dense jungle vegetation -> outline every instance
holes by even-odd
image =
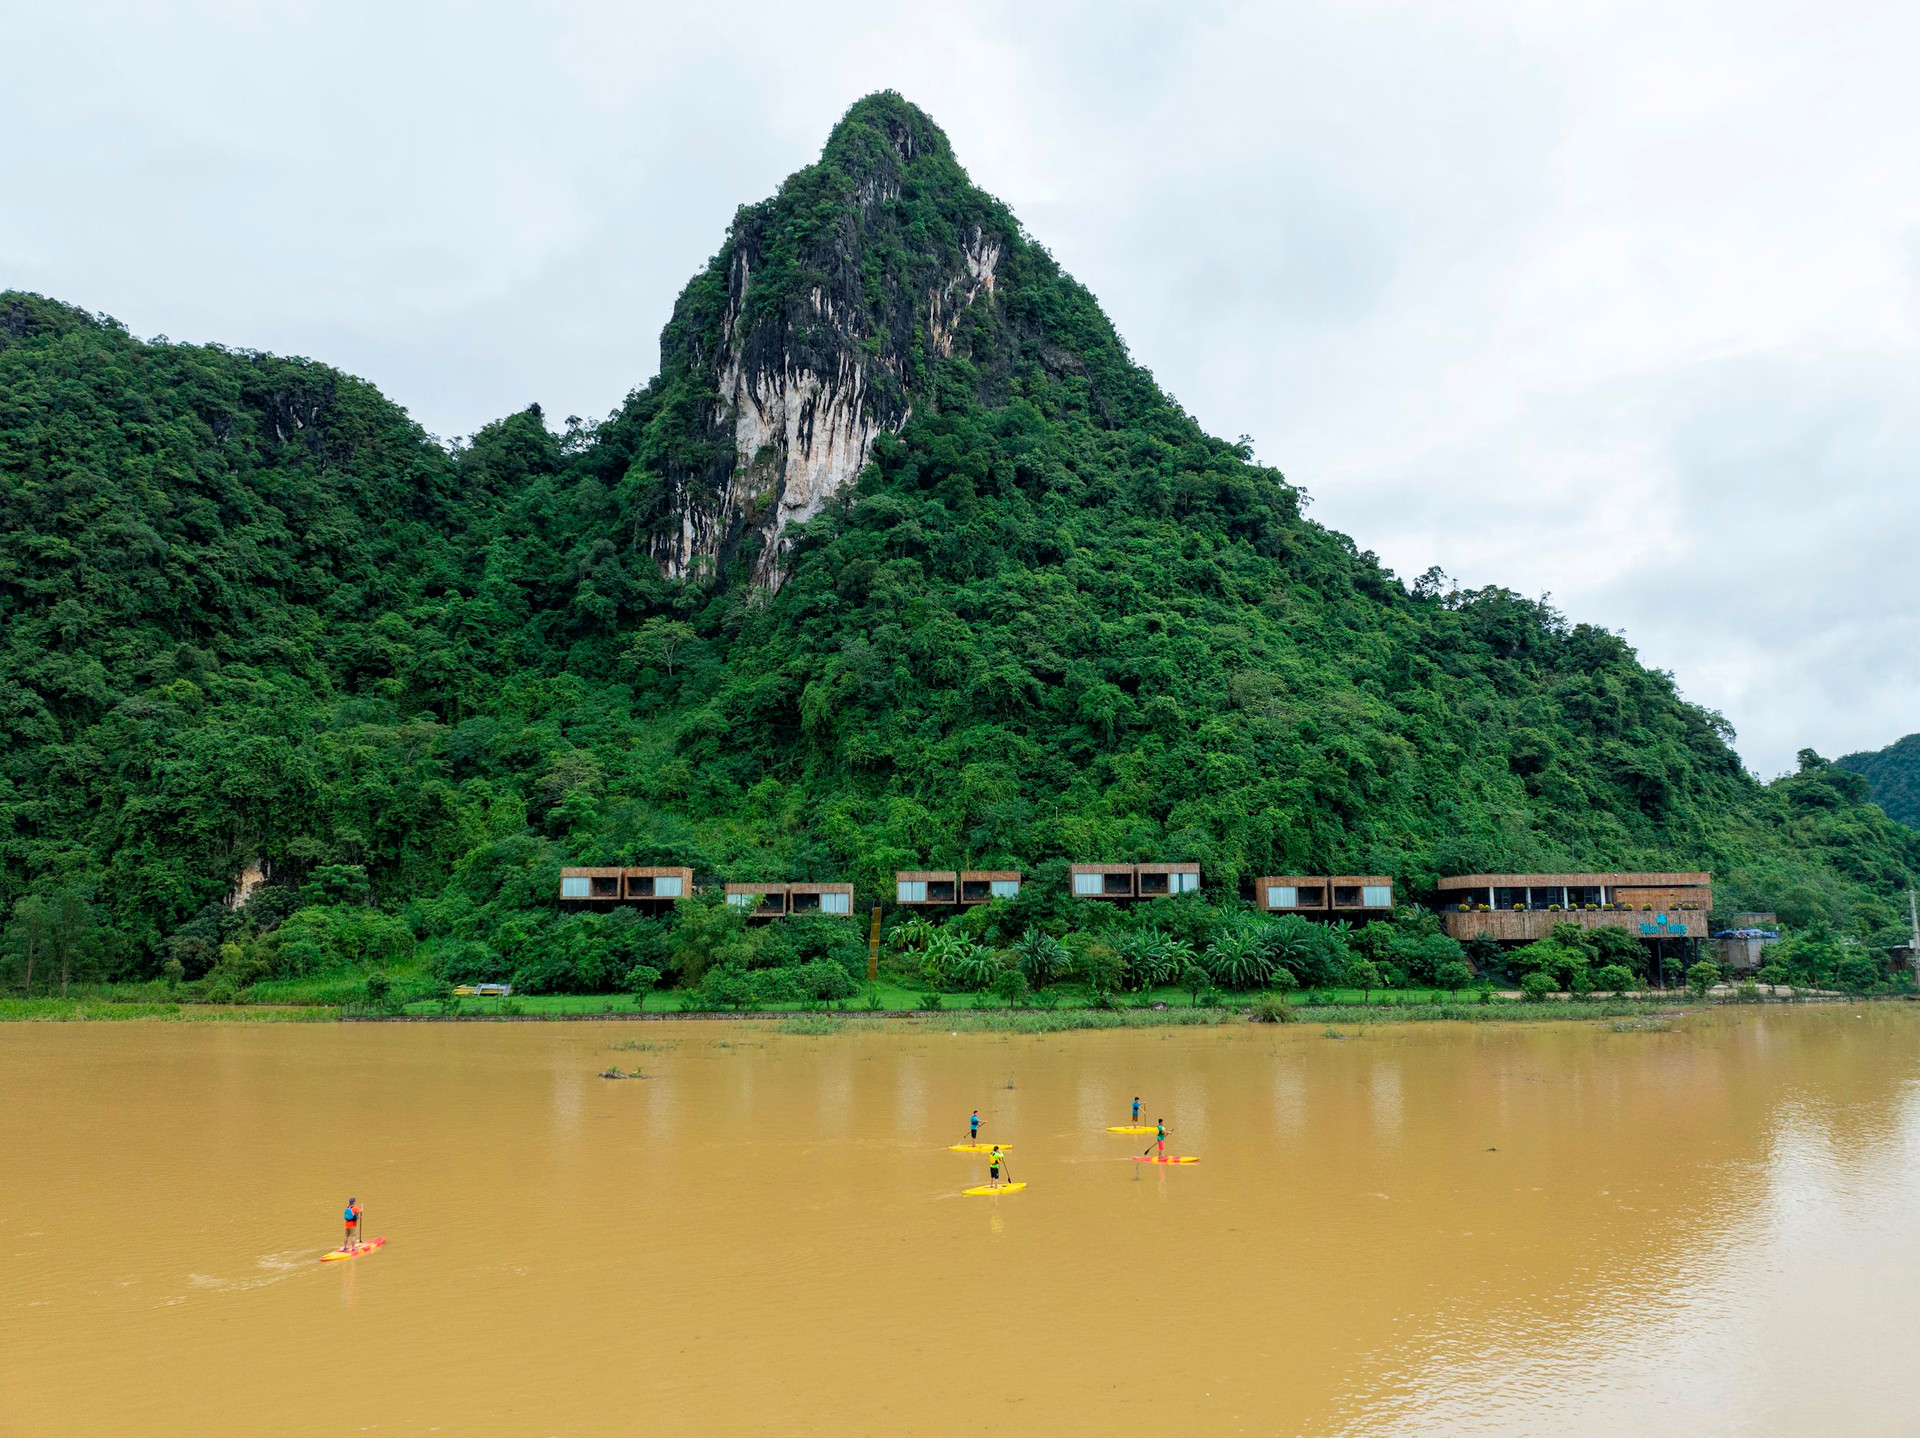
[[[1435,571],[1407,585],[1349,540],[1308,520],[1305,495],[1238,445],[1208,436],[1134,364],[1095,301],[960,170],[937,127],[886,94],[854,107],[811,168],[740,218],[775,255],[754,278],[750,312],[776,316],[825,283],[865,306],[861,344],[898,355],[911,416],[841,499],[805,528],[777,593],[742,583],[749,552],[691,581],[666,580],[647,552],[686,476],[725,472],[730,442],[710,414],[728,248],[689,287],[663,337],[661,374],[603,421],[551,428],[537,405],[447,447],[368,384],[311,360],[137,338],[116,322],[29,293],[0,293],[0,867],[13,985],[168,975],[221,993],[388,972],[591,991],[776,969],[795,991],[838,987],[821,965],[858,963],[850,924],[749,932],[720,907],[690,903],[671,929],[625,915],[561,918],[556,873],[565,862],[685,863],[713,877],[853,879],[861,905],[889,896],[895,867],[1024,867],[1042,882],[956,931],[971,985],[1008,973],[1122,984],[1237,946],[1304,983],[1357,958],[1411,975],[1460,960],[1417,915],[1370,937],[1242,932],[1241,881],[1263,873],[1388,873],[1411,896],[1443,874],[1485,870],[1710,867],[1722,909],[1771,909],[1824,944],[1871,947],[1896,928],[1920,839],[1867,802],[1866,781],[1807,752],[1797,774],[1763,786],[1742,769],[1721,718],[1687,703],[1621,639],[1505,589],[1456,590]],[[1066,860],[1199,859],[1204,899],[1129,916],[1063,898]],[[983,222],[1003,245],[996,287],[934,345],[899,294],[947,264]],[[921,969],[954,961],[909,928],[888,952]],[[222,900],[256,860],[273,879],[237,911]]]
[[[1870,797],[1895,820],[1910,827],[1920,828],[1920,734],[1911,734],[1880,750],[1849,754],[1835,761],[1838,766],[1864,776],[1868,780]]]

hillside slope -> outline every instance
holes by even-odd
[[[107,920],[104,962],[125,973],[211,962],[222,894],[257,860],[290,884],[356,864],[416,937],[484,946],[508,963],[545,942],[559,862],[672,860],[736,877],[851,877],[876,898],[896,865],[1037,865],[1070,858],[1197,857],[1219,899],[1258,872],[1388,872],[1414,892],[1442,873],[1505,868],[1712,867],[1724,902],[1871,931],[1892,921],[1891,896],[1920,866],[1920,845],[1822,761],[1765,788],[1743,772],[1719,718],[1687,704],[1620,639],[1506,591],[1403,584],[1347,538],[1312,523],[1284,477],[1203,431],[1134,364],[1094,300],[963,173],[933,122],[895,95],[855,105],[814,165],[738,217],[719,255],[687,288],[663,334],[661,373],[601,424],[555,437],[535,408],[494,423],[449,455],[367,384],[308,361],[136,340],[115,324],[30,295],[0,295],[0,727],[0,899],[57,888],[87,893]]]
[[[1920,828],[1920,734],[1911,734],[1878,751],[1851,754],[1834,761],[1840,767],[1865,776],[1870,785],[1871,798],[1896,820],[1910,827]]]

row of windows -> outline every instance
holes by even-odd
[[[1321,887],[1283,886],[1267,886],[1266,891],[1266,906],[1271,909],[1287,909],[1303,907],[1317,908],[1325,906],[1325,889]],[[1356,898],[1363,908],[1390,908],[1392,904],[1392,891],[1390,886],[1358,886],[1357,896],[1352,890],[1336,887],[1335,902],[1344,906]]]
[[[897,885],[897,903],[953,902],[955,884],[949,880],[932,881],[918,880],[898,880]],[[987,885],[990,898],[1012,898],[1018,895],[1020,880],[993,880]]]
[[[791,895],[792,911],[816,910],[821,913],[843,915],[850,914],[852,897],[850,893],[834,892],[816,893],[804,892]],[[733,893],[726,896],[727,904],[737,907],[751,909],[759,906],[764,898],[779,898],[778,894],[765,896],[757,893]]]
[[[1073,875],[1072,892],[1076,897],[1132,896],[1135,892],[1135,876],[1130,872],[1112,873],[1078,873]],[[1139,875],[1140,894],[1175,894],[1199,891],[1200,875],[1196,872],[1174,872],[1165,874],[1149,873]]]
[[[618,898],[618,880],[612,877],[564,876],[561,881],[561,898],[566,899]],[[678,876],[652,878],[635,878],[628,880],[628,898],[683,898],[683,879]]]

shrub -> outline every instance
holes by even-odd
[[[450,984],[468,984],[500,982],[508,978],[510,970],[500,956],[486,944],[469,940],[442,940],[430,946],[429,972]]]
[[[1211,986],[1211,980],[1206,970],[1196,961],[1189,961],[1184,966],[1179,976],[1180,987],[1189,993],[1195,1006],[1199,1005],[1202,997]]]
[[[1063,974],[1069,965],[1069,952],[1056,938],[1036,928],[1028,928],[1013,945],[1016,965],[1034,990],[1043,988]]]
[[[1543,1000],[1556,991],[1556,981],[1545,969],[1535,969],[1524,977],[1521,982],[1521,989],[1528,999],[1538,1001]]]
[[[1158,929],[1146,928],[1121,935],[1114,945],[1123,962],[1126,979],[1130,987],[1144,990],[1171,982],[1177,977],[1182,957],[1176,952],[1174,942]]]
[[[417,945],[410,927],[397,918],[362,906],[308,907],[295,911],[270,940],[273,970],[277,977],[297,977],[337,971],[345,968],[364,969],[402,963]]]
[[[1719,967],[1710,961],[1701,960],[1690,967],[1686,972],[1687,985],[1694,993],[1697,998],[1704,998],[1709,990],[1721,977]]]
[[[992,951],[968,939],[956,931],[942,928],[928,944],[924,964],[928,976],[946,989],[970,992],[985,989],[995,976],[998,966]]]
[[[803,998],[800,971],[796,966],[785,965],[774,967],[746,971],[745,980],[754,1007],[765,1007],[799,1001]]]
[[[1256,1021],[1266,1023],[1287,1023],[1296,1022],[1298,1017],[1293,1007],[1282,998],[1271,996],[1263,996],[1256,1003],[1253,1010],[1253,1016]]]
[[[365,982],[366,996],[369,1007],[382,1012],[398,1012],[402,1005],[397,1001],[392,980],[384,971],[377,970],[367,975]]]
[[[1879,970],[1872,960],[1856,955],[1845,958],[1835,968],[1835,979],[1840,988],[1850,993],[1863,993],[1874,987],[1879,980]]]
[[[748,973],[744,968],[732,963],[722,963],[709,969],[704,973],[696,990],[697,999],[711,1007],[742,1009],[755,1000],[756,993]]]
[[[1010,1004],[1022,1004],[1030,997],[1031,989],[1026,976],[1017,968],[1009,968],[1000,972],[993,981],[992,992],[1000,999]]]
[[[806,999],[822,1002],[837,1002],[852,996],[855,990],[854,981],[843,964],[829,958],[819,958],[800,966],[797,971],[799,988]]]
[[[1217,931],[1208,953],[1207,968],[1216,982],[1229,989],[1245,991],[1260,988],[1272,972],[1273,964],[1266,952],[1266,935],[1254,924],[1243,922],[1227,922]]]
[[[1593,974],[1593,986],[1596,990],[1615,993],[1621,993],[1633,987],[1633,974],[1625,967],[1618,965],[1607,965]]]
[[[1268,953],[1277,966],[1290,972],[1302,986],[1325,987],[1337,983],[1343,974],[1346,960],[1341,943],[1334,931],[1296,914],[1285,914],[1272,921],[1268,928]]]
[[[628,970],[622,981],[622,986],[626,992],[641,998],[658,986],[661,976],[660,970],[644,964],[637,964]]]
[[[722,893],[697,893],[674,904],[673,925],[665,940],[670,961],[685,983],[699,983],[709,970],[722,965],[745,969],[753,959],[756,945],[747,932],[747,921],[740,910],[726,903]]]
[[[1372,990],[1381,986],[1381,976],[1378,968],[1372,961],[1365,959],[1355,959],[1348,966],[1347,980],[1350,985],[1363,989],[1363,1001],[1370,1002],[1370,995]]]
[[[1776,963],[1770,963],[1760,968],[1756,976],[1759,982],[1775,986],[1784,986],[1790,982],[1788,971],[1784,966]]]
[[[1435,971],[1434,980],[1437,986],[1455,993],[1468,987],[1472,981],[1472,975],[1466,963],[1461,960],[1453,960],[1440,965]]]
[[[1125,976],[1124,961],[1111,945],[1093,936],[1083,934],[1075,936],[1085,941],[1073,948],[1075,971],[1085,985],[1090,999],[1097,1006],[1105,1006]]]

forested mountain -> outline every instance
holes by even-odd
[[[1720,718],[1686,703],[1619,638],[1508,591],[1401,582],[1352,541],[1305,518],[1302,492],[1196,424],[1133,362],[1097,304],[997,202],[972,186],[932,121],[897,96],[874,95],[848,112],[818,162],[745,210],[665,326],[660,374],[602,422],[552,433],[536,405],[443,448],[367,383],[311,361],[137,339],[116,323],[34,295],[0,294],[0,899],[59,892],[92,902],[113,970],[151,974],[171,955],[203,970],[233,927],[219,903],[249,864],[271,864],[277,914],[364,897],[428,945],[477,945],[509,968],[552,936],[561,862],[679,862],[731,878],[853,878],[871,900],[898,866],[1040,866],[1069,859],[1198,858],[1219,900],[1260,872],[1389,872],[1412,894],[1447,872],[1526,868],[1711,867],[1721,904],[1873,931],[1920,863],[1920,839],[1866,804],[1857,779],[1808,754],[1800,774],[1763,787],[1742,770]]]
[[[1893,818],[1910,827],[1920,828],[1920,732],[1905,737],[1881,750],[1851,754],[1834,761],[1838,766],[1865,776],[1869,783],[1872,801],[1878,804]]]

